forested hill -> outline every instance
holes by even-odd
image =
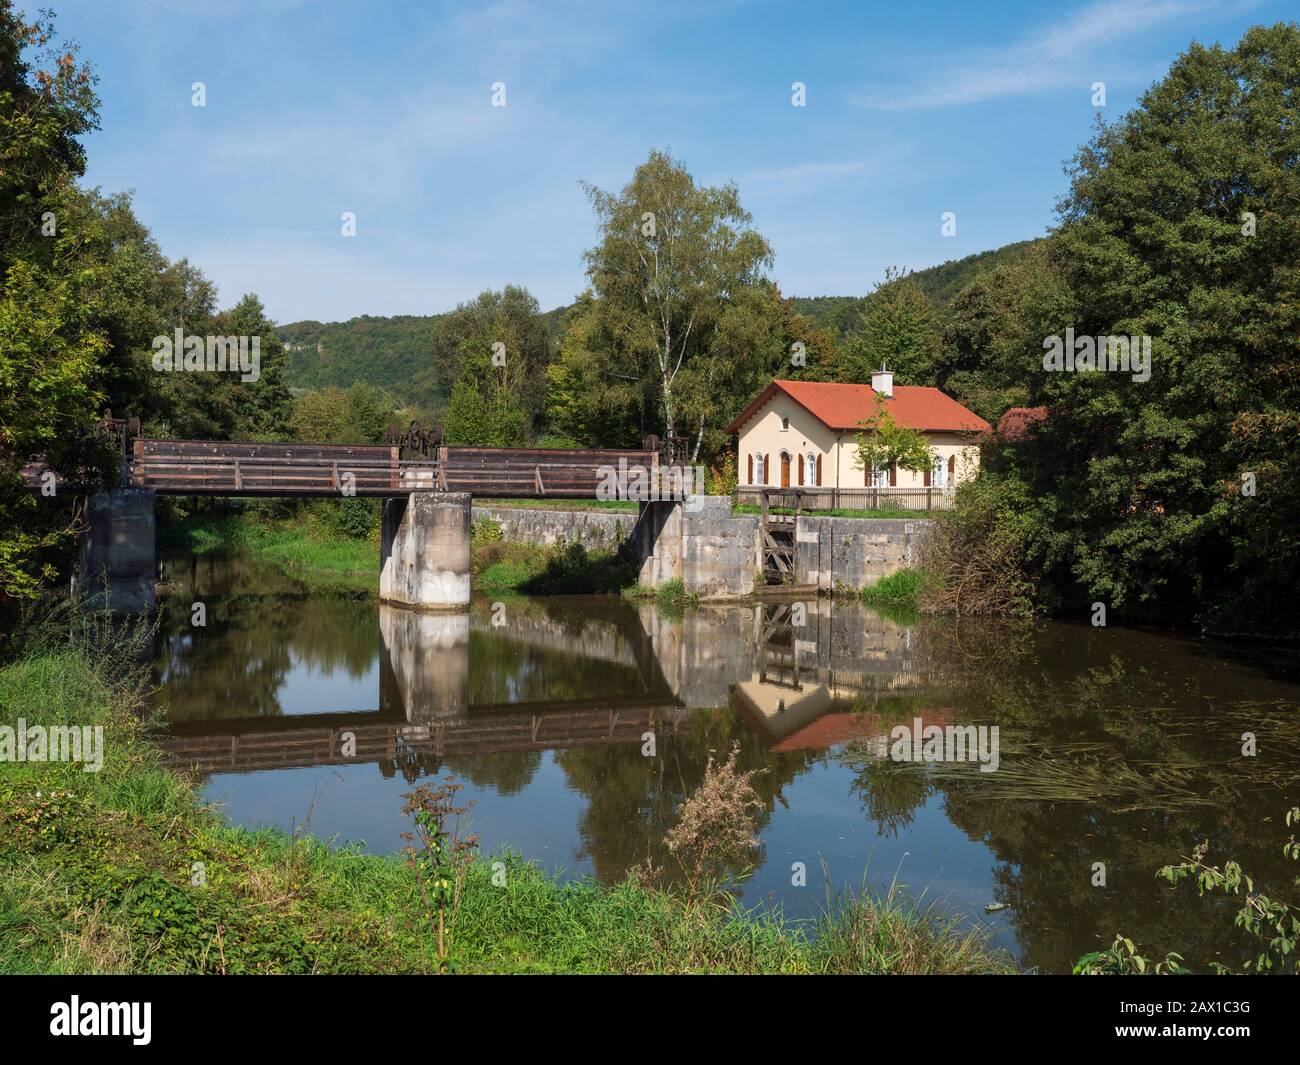
[[[435,324],[446,315],[437,315],[362,316],[343,322],[301,321],[280,326],[277,333],[287,346],[287,383],[296,388],[346,387],[361,380],[427,404],[446,397],[439,397],[429,363]],[[567,306],[546,312],[542,317],[552,338],[558,342]]]
[[[422,403],[436,403],[445,397],[438,394],[429,362],[435,324],[443,315],[385,317],[366,315],[343,322],[301,321],[281,326],[278,331],[288,350],[287,380],[295,388],[345,387],[362,380]],[[1015,262],[1040,241],[1029,239],[921,270],[911,275],[930,298],[942,308],[977,275]],[[865,295],[794,297],[794,309],[838,339],[855,330]],[[568,307],[558,307],[542,315],[552,339],[558,342]]]
[[[959,291],[977,276],[1000,267],[1012,265],[1045,239],[1039,238],[1017,242],[917,271],[910,275],[930,299],[941,309],[946,308]],[[794,309],[838,339],[855,330],[865,297],[859,296],[839,296],[793,297]]]

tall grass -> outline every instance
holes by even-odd
[[[861,601],[869,605],[898,607],[916,609],[921,591],[924,585],[924,576],[920,570],[912,568],[904,568],[881,577],[873,584],[863,588],[858,595]]]

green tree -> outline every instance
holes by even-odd
[[[992,423],[1011,406],[1027,405],[1030,396],[1029,381],[1041,372],[1042,339],[1056,330],[1055,324],[1071,313],[1070,294],[1043,245],[1033,245],[1014,262],[979,275],[960,290],[951,303],[942,328],[942,341],[934,366],[934,384]]]
[[[432,358],[433,391],[455,398],[457,412],[471,409],[467,389],[480,393],[484,411],[495,412],[498,419],[489,435],[505,435],[507,444],[517,445],[530,441],[541,427],[547,391],[546,369],[551,357],[552,343],[537,301],[525,288],[509,285],[500,291],[487,290],[436,321],[433,329]],[[478,433],[467,421],[457,422],[458,436]],[[509,411],[522,412],[522,421],[518,421]]]
[[[89,67],[78,62],[72,50],[58,46],[51,20],[44,15],[29,25],[17,15],[10,0],[0,0],[0,592],[7,596],[33,596],[41,579],[52,575],[54,555],[66,545],[74,523],[68,505],[41,506],[38,498],[23,488],[20,472],[24,462],[42,452],[54,468],[70,473],[86,467],[90,452],[86,436],[104,398],[105,379],[99,365],[108,343],[93,314],[96,283],[103,278],[99,263],[86,262],[77,230],[64,224],[78,201],[75,179],[84,171],[84,152],[77,138],[96,128],[98,104]],[[97,451],[90,465],[103,465],[104,455]]]
[[[869,294],[859,315],[859,329],[849,340],[843,366],[849,380],[866,383],[875,369],[886,366],[903,380],[913,384],[932,384],[940,343],[939,320],[932,302],[910,274],[889,267],[883,281]]]
[[[1017,450],[1016,475],[1026,479],[1038,503],[1032,515],[1033,545],[1063,591],[1084,604],[1099,599],[1137,619],[1200,620],[1300,629],[1300,607],[1293,592],[1300,580],[1300,488],[1293,473],[1300,432],[1300,145],[1300,28],[1291,23],[1249,29],[1235,49],[1193,44],[1123,120],[1102,128],[1074,161],[1070,191],[1060,205],[1062,223],[1054,238],[1053,260],[1071,288],[1078,310],[1056,322],[1055,334],[1149,336],[1153,347],[1149,381],[1129,372],[1034,374],[1030,399],[1051,412],[1036,447]],[[1254,495],[1242,491],[1245,473],[1252,473]]]
[[[303,392],[295,398],[291,420],[291,428],[294,439],[307,442],[375,444],[383,442],[387,428],[398,415],[396,405],[383,390],[364,382],[358,382],[346,389],[330,386],[322,389]]]
[[[875,393],[875,411],[861,422],[864,431],[856,435],[856,445],[860,460],[866,470],[883,470],[895,467],[923,473],[931,469],[934,456],[925,435],[920,431],[900,425],[889,410],[888,401],[883,395]]]
[[[616,382],[629,414],[638,404],[655,412],[651,425],[667,433],[695,437],[694,452],[699,455],[711,414],[701,393],[724,372],[725,349],[717,343],[724,314],[746,290],[760,283],[773,257],[768,243],[749,226],[752,217],[741,207],[737,186],[698,187],[681,162],[655,150],[618,194],[585,186],[600,226],[601,241],[585,255],[595,298],[588,309],[598,322],[584,322],[582,340],[599,342],[584,370],[592,380]],[[688,382],[698,409],[684,417],[689,400],[681,395]]]
[[[444,430],[447,441],[454,445],[508,447],[523,444],[527,436],[527,415],[511,392],[504,387],[486,391],[478,387],[468,378],[463,378],[455,386],[444,412]]]

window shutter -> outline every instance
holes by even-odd
[[[947,465],[948,481],[950,485],[955,483],[955,454],[949,456]]]
[[[927,467],[924,472],[924,478],[923,483],[925,487],[930,487],[932,480],[932,472],[931,468]]]
[[[769,483],[768,479],[771,475],[770,453],[764,453],[764,485]]]
[[[798,485],[803,487],[805,480],[805,460],[803,456],[798,456],[796,462],[798,469]]]
[[[822,457],[820,454],[816,456],[815,464],[816,484],[819,488],[822,484]]]
[[[896,463],[891,463],[889,470],[889,487],[897,487],[897,468]]]
[[[754,482],[754,468],[753,455],[751,452],[747,457],[747,483],[752,485]]]

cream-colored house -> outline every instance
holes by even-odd
[[[977,435],[990,429],[987,422],[935,387],[894,386],[892,372],[873,373],[871,385],[781,380],[773,380],[726,428],[738,438],[738,481],[743,497],[746,486],[799,487],[835,490],[836,503],[815,502],[810,505],[836,505],[860,495],[864,489],[895,490],[947,489],[977,474],[979,458]],[[876,394],[884,395],[887,410],[899,424],[922,431],[930,442],[934,464],[925,474],[900,469],[865,470],[858,453],[857,440],[863,421],[876,413]],[[932,497],[935,493],[895,491],[900,500]]]

